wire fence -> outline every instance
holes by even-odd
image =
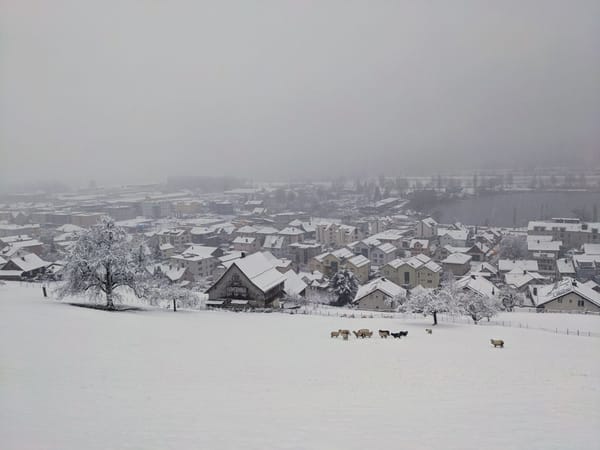
[[[543,331],[562,335],[600,338],[600,332],[596,332],[573,327],[543,327],[519,320],[483,319],[475,324],[471,318],[463,316],[442,314],[438,314],[438,321],[444,323],[451,323],[484,326],[497,326],[513,328],[528,329]],[[279,310],[282,313],[304,315],[314,315],[343,318],[374,319],[387,319],[410,320],[422,319],[427,316],[417,313],[401,312],[375,312],[335,308],[322,305],[313,304],[303,306],[297,309]],[[51,287],[56,284],[53,282],[42,282],[19,281],[14,283],[18,283],[21,287],[42,289],[43,286]],[[537,310],[533,309],[531,310],[519,310],[523,312],[530,314],[539,314]]]

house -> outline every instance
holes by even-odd
[[[185,281],[189,281],[190,282],[194,281],[194,278],[190,271],[185,267],[184,267],[171,263],[169,264],[154,264],[147,267],[148,272],[153,275],[159,277],[164,277],[171,283],[177,283]]]
[[[309,267],[311,271],[318,271],[329,277],[333,276],[337,271],[343,267],[346,261],[354,256],[352,252],[346,248],[342,248],[332,252],[326,252],[316,256],[309,261]]]
[[[285,278],[284,287],[284,291],[287,296],[292,297],[304,297],[306,294],[306,290],[308,285],[294,270],[290,270],[284,273]]]
[[[165,229],[160,231],[156,233],[158,240],[159,245],[167,244],[171,244],[177,249],[181,249],[190,244],[191,242],[191,235],[189,230],[185,229],[171,228],[173,229]]]
[[[592,255],[584,254],[582,255],[574,255],[572,260],[577,278],[581,280],[588,280],[600,277],[600,255]]]
[[[546,235],[551,236],[554,241],[561,241],[566,249],[579,248],[584,244],[589,243],[596,244],[600,243],[600,223],[583,222],[579,219],[573,218],[554,218],[549,221],[529,221],[527,233],[533,235]]]
[[[384,311],[395,311],[398,305],[397,298],[406,297],[407,291],[395,283],[383,278],[377,278],[364,285],[359,288],[355,297],[352,303],[359,309],[363,310]]]
[[[362,255],[357,255],[348,259],[344,264],[345,268],[354,274],[360,284],[366,283],[369,277],[370,267],[371,261]]]
[[[499,294],[499,289],[490,281],[487,278],[471,274],[464,277],[456,281],[457,287],[470,291],[482,296],[489,297],[497,297]]]
[[[397,252],[397,248],[393,245],[389,243],[384,243],[377,246],[371,250],[371,254],[369,259],[377,266],[382,266],[386,264],[396,258]]]
[[[469,233],[468,229],[454,229],[438,228],[438,239],[439,245],[443,247],[447,245],[455,247],[465,247],[467,244]]]
[[[285,295],[285,282],[287,278],[273,266],[267,257],[261,253],[255,253],[230,262],[224,274],[206,291],[209,297],[209,306],[256,307],[277,307],[281,298]]]
[[[556,273],[556,262],[559,257],[559,253],[562,246],[562,241],[553,241],[545,239],[532,239],[532,236],[528,236],[527,243],[529,257],[537,261],[539,270],[540,273],[552,276]],[[543,236],[546,238],[550,236]]]
[[[571,278],[565,278],[551,285],[535,285],[529,287],[529,295],[534,305],[538,310],[549,311],[582,312],[580,313],[593,312],[600,312],[600,293],[594,290],[592,286],[575,280]]]
[[[215,247],[209,247],[198,245],[192,245],[185,250],[182,254],[178,254],[171,256],[170,263],[178,268],[186,268],[193,279],[197,281],[212,275],[220,262],[218,258],[223,255],[223,251]]]
[[[525,291],[529,285],[543,283],[547,278],[537,272],[530,272],[516,268],[511,271],[504,274],[504,280],[506,285],[518,291]]]
[[[45,269],[52,263],[43,260],[37,255],[33,253],[29,253],[16,257],[12,258],[4,265],[3,270],[6,271],[20,271],[22,278],[32,278],[40,274],[44,273]]]
[[[316,225],[316,241],[324,246],[341,247],[360,239],[361,233],[357,227],[335,223],[320,223]]]
[[[461,276],[466,274],[472,269],[470,264],[472,257],[469,255],[461,253],[454,253],[445,258],[442,262],[442,266],[445,272],[450,272],[457,276]]]
[[[430,247],[430,241],[425,239],[412,239],[409,245],[409,249],[412,256],[418,255],[419,254],[423,254],[428,256],[431,255],[432,251]]]
[[[284,236],[290,244],[303,242],[305,232],[298,228],[289,226],[277,232],[280,236]]]
[[[233,241],[233,250],[238,251],[244,252],[249,254],[258,251],[260,247],[260,243],[257,237],[249,237],[237,236]]]
[[[466,253],[472,257],[472,261],[479,262],[486,261],[489,253],[491,249],[486,245],[482,243],[478,243],[476,242],[473,246],[472,245]]]
[[[395,259],[382,267],[381,272],[385,278],[405,288],[410,289],[420,285],[426,288],[435,288],[439,287],[442,267],[425,255],[420,254],[407,259]]]
[[[301,243],[290,244],[288,250],[289,255],[294,263],[298,267],[302,267],[308,265],[310,260],[322,252],[322,248],[321,244],[315,243],[310,243],[305,242]]]
[[[472,263],[471,268],[471,274],[474,274],[488,278],[495,278],[498,276],[499,272],[498,268],[489,263],[485,262],[479,263]]]
[[[159,252],[162,259],[167,259],[174,255],[175,253],[175,248],[172,244],[168,243],[166,243],[158,246]]]
[[[438,224],[432,217],[428,217],[417,222],[416,235],[419,238],[423,238],[428,239],[437,236],[437,232]]]
[[[576,274],[575,268],[572,260],[565,258],[561,258],[556,260],[556,269],[557,267],[556,275],[559,280],[565,277],[575,278]]]
[[[9,258],[20,255],[28,253],[34,253],[38,256],[42,254],[43,248],[43,243],[35,239],[29,239],[27,240],[13,240],[5,247],[0,251],[0,256],[5,258]]]
[[[263,251],[267,251],[280,258],[287,256],[288,251],[288,246],[286,240],[284,236],[274,235],[266,235],[262,247]]]
[[[512,271],[515,269],[522,271],[533,272],[539,272],[538,268],[538,264],[536,260],[516,260],[502,259],[498,261],[499,272],[502,274]]]

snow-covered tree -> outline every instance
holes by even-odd
[[[515,306],[522,306],[524,301],[524,296],[523,294],[508,286],[503,286],[500,291],[500,300],[502,309],[511,312]]]
[[[505,235],[502,239],[499,245],[499,254],[500,258],[505,259],[509,259],[513,260],[526,258],[528,254],[528,250],[526,238],[524,237],[513,235]]]
[[[421,289],[414,292],[408,297],[405,310],[421,313],[432,316],[434,321],[433,326],[438,324],[437,313],[454,313],[458,312],[458,303],[457,301],[458,293],[453,283],[436,290],[430,289]]]
[[[343,306],[349,304],[354,298],[358,289],[358,281],[352,272],[347,269],[342,269],[333,276],[330,281],[330,288],[336,299],[333,304],[336,306]]]
[[[106,216],[101,218],[100,222],[88,230],[81,232],[67,259],[67,263],[63,272],[63,278],[64,282],[58,290],[59,297],[74,295],[85,294],[93,298],[105,297],[107,309],[114,309],[114,300],[118,298],[117,288],[130,287],[138,297],[143,295],[145,271],[145,253],[144,244],[134,242],[124,229],[116,225],[113,219]]]
[[[484,295],[469,290],[465,290],[460,297],[460,306],[464,313],[472,318],[476,325],[482,318],[487,318],[488,320],[499,312],[501,308],[501,304],[498,298]]]
[[[177,311],[177,307],[191,308],[195,308],[199,306],[201,302],[200,296],[195,292],[180,286],[164,283],[159,281],[152,286],[146,288],[146,297],[150,304],[154,306],[159,306],[164,303],[171,304],[174,311]]]

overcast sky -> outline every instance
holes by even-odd
[[[108,0],[0,0],[0,178],[7,180],[55,179],[81,183],[93,178],[101,183],[159,181],[170,174],[239,175],[257,179],[275,179],[385,173],[389,174],[485,167],[498,163],[511,167],[521,164],[549,165],[562,162],[600,165],[600,4],[599,0],[342,1]]]

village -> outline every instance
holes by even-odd
[[[239,187],[208,194],[192,187],[159,191],[155,186],[134,186],[108,189],[91,187],[82,192],[63,194],[21,194],[0,205],[0,281],[59,282],[71,251],[80,234],[107,216],[146,248],[147,275],[163,280],[167,285],[201,294],[200,307],[251,311],[292,310],[308,303],[338,305],[366,311],[399,312],[408,299],[436,292],[451,283],[452,288],[495,303],[502,310],[526,309],[541,312],[600,313],[600,224],[571,217],[530,221],[527,227],[501,227],[456,223],[441,223],[412,207],[416,188],[398,180],[377,179],[353,183],[266,185],[258,187]],[[335,285],[351,277],[353,286],[341,301]]]

